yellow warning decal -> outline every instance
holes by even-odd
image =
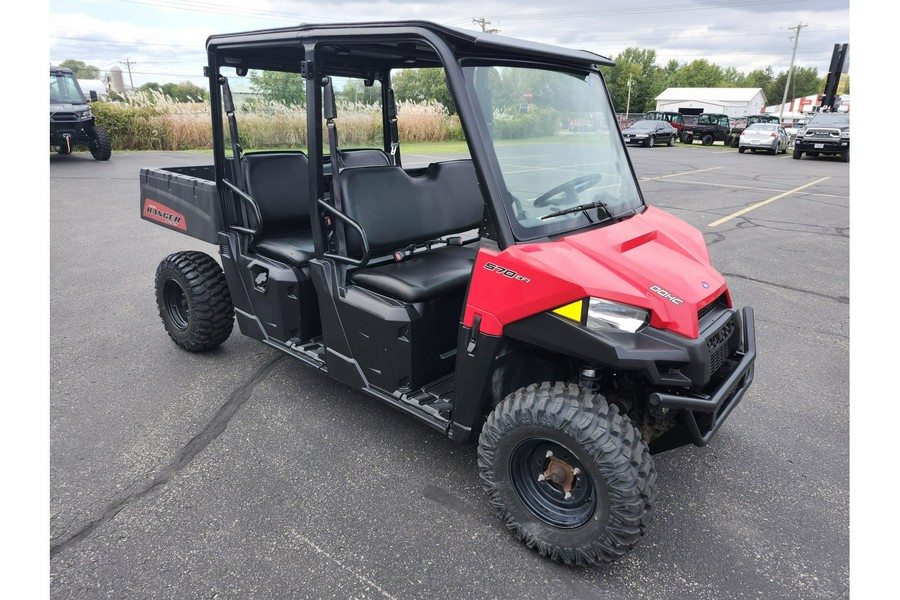
[[[583,300],[579,300],[577,301],[553,310],[553,312],[567,318],[577,322],[582,322],[583,306]]]

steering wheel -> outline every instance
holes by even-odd
[[[565,194],[565,204],[577,204],[578,200],[578,194],[598,183],[602,179],[602,175],[596,173],[579,177],[555,187],[535,199],[533,203],[534,207],[543,207],[552,204],[560,204],[560,202],[552,202],[553,198],[561,194]]]

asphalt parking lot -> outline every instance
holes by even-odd
[[[744,154],[729,149],[678,146],[629,149],[647,202],[686,220],[704,233],[714,265],[726,276],[735,305],[755,308],[759,356],[753,388],[707,448],[687,447],[656,456],[659,494],[650,534],[629,556],[606,568],[572,569],[551,563],[520,544],[493,514],[477,475],[475,446],[455,444],[436,432],[236,332],[219,350],[198,356],[178,350],[164,333],[154,302],[153,279],[158,261],[175,250],[215,248],[139,220],[139,167],[205,164],[211,157],[187,153],[115,153],[108,163],[96,162],[87,154],[50,158],[50,589],[52,598],[577,598],[606,599],[840,598],[848,596],[849,546],[849,166],[832,159]]]

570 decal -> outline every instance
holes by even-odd
[[[488,261],[483,267],[486,269],[504,276],[508,278],[527,283],[531,282],[531,279],[520,275],[515,271],[502,267]]]

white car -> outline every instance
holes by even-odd
[[[790,142],[790,137],[782,126],[778,124],[768,123],[755,123],[744,129],[740,136],[738,151],[743,154],[748,148],[752,151],[763,150],[767,151],[769,154],[786,153]]]

